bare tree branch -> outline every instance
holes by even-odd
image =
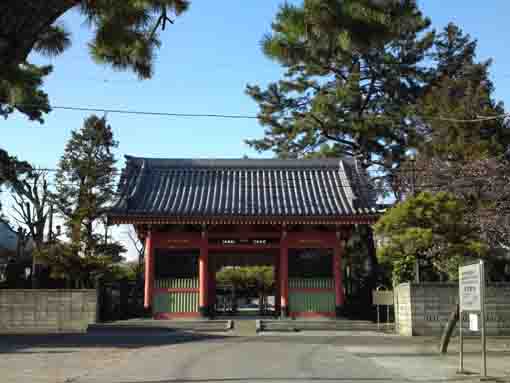
[[[131,227],[126,233],[131,242],[136,250],[140,259],[143,258],[144,254],[144,249],[145,251],[144,245],[140,239],[139,239],[137,234],[135,233],[133,228]]]
[[[37,248],[40,248],[44,240],[44,232],[49,212],[50,196],[50,192],[48,188],[47,176],[47,172],[43,171],[33,171],[19,179],[15,180],[12,184],[12,197],[14,202],[13,209],[18,215],[15,220],[27,228]]]

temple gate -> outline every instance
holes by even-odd
[[[128,157],[121,179],[119,200],[109,213],[109,223],[114,224],[132,224],[145,242],[145,307],[152,310],[154,318],[169,319],[185,317],[214,316],[216,303],[214,275],[222,258],[242,254],[246,262],[273,263],[276,281],[276,295],[275,306],[279,315],[296,317],[311,316],[338,317],[342,315],[345,292],[343,284],[342,255],[354,224],[373,224],[377,218],[374,199],[365,172],[352,159],[290,160],[200,160],[156,159]]]

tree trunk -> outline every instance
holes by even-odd
[[[457,303],[454,309],[450,314],[446,327],[444,328],[440,343],[440,354],[446,354],[451,337],[459,319],[460,315],[459,311],[461,306]]]

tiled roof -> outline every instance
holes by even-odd
[[[240,159],[236,160],[220,159],[203,160],[197,159],[155,159],[126,156],[127,163],[120,181],[119,192],[120,197],[111,211],[109,216],[137,216],[193,218],[210,217],[271,217],[275,218],[296,217],[320,217],[333,218],[376,214],[374,197],[370,190],[366,173],[351,159],[291,160],[257,159]]]

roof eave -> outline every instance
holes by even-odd
[[[336,225],[369,224],[375,224],[380,216],[378,213],[368,213],[346,216],[248,216],[169,216],[147,215],[125,214],[110,214],[108,217],[108,224],[280,224],[284,223],[297,224],[305,224],[315,225],[319,224]]]

